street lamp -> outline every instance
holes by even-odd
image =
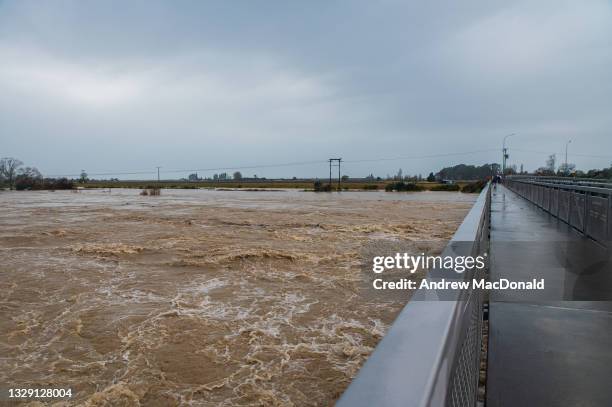
[[[506,139],[510,137],[515,135],[515,133],[512,133],[505,136],[504,135],[503,141],[503,145],[502,154],[503,152],[502,161],[502,175],[506,174],[505,173],[506,164],[506,160],[508,157],[506,146]]]
[[[565,151],[565,165],[564,172],[567,177],[569,171],[568,166],[568,146],[572,141],[571,139],[566,142]]]

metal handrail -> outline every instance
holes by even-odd
[[[569,191],[575,191],[590,192],[599,194],[604,195],[608,195],[612,194],[612,185],[608,188],[603,186],[599,186],[595,187],[591,186],[579,185],[560,183],[549,182],[535,181],[529,181],[521,180],[514,182],[528,183],[534,185],[538,185],[545,186],[551,188],[561,189]]]
[[[412,299],[403,309],[386,334],[337,403],[339,407],[391,406],[414,407],[471,407],[476,405],[477,401],[480,359],[483,300],[482,290],[462,292],[453,300],[441,300],[429,291],[416,291]],[[475,255],[488,249],[491,191],[488,183],[441,255]],[[431,277],[437,270],[432,270],[427,277]]]
[[[580,185],[600,187],[608,188],[612,188],[612,181],[608,179],[586,178],[561,177],[553,176],[544,176],[522,175],[511,175],[506,177],[506,179],[514,180],[542,182],[548,182],[558,184]]]
[[[605,182],[610,181],[610,179],[598,178],[579,177],[555,176],[535,175],[531,175],[508,175],[507,178],[520,179],[535,178],[542,179],[565,180],[591,181],[596,182]]]
[[[530,179],[512,178],[505,179],[505,184],[513,191],[536,205],[553,216],[568,224],[586,236],[606,246],[612,246],[612,184],[600,184],[596,186],[574,185],[552,181],[546,182]]]

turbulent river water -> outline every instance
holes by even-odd
[[[374,240],[414,240],[443,241],[449,239],[473,203],[475,195],[446,192],[395,193],[373,192],[313,193],[297,191],[256,191],[163,190],[161,196],[139,196],[137,190],[88,191],[78,192],[0,192],[0,383],[5,387],[72,389],[73,396],[65,405],[115,405],[288,406],[331,405],[342,393],[404,304],[380,303],[359,295],[360,248]]]

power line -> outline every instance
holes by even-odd
[[[326,163],[326,160],[319,160],[317,161],[310,161],[287,163],[262,165],[242,166],[208,168],[188,169],[171,169],[163,171],[166,173],[176,173],[199,172],[217,171],[234,170],[247,169],[270,168],[279,167],[296,166],[314,164]],[[156,169],[151,171],[124,171],[114,172],[90,173],[87,175],[96,176],[123,175],[153,175],[157,173]],[[57,174],[49,176],[53,177],[68,177],[79,176],[79,174]]]
[[[232,170],[251,169],[270,168],[285,167],[298,166],[316,164],[327,163],[327,160],[318,160],[314,161],[307,161],[286,163],[276,164],[268,164],[245,166],[236,166],[226,167],[210,168],[188,169],[176,169],[164,171],[167,172],[173,173],[190,172],[194,172],[201,171],[199,172],[220,171]]]
[[[498,151],[498,149],[485,149],[483,150],[477,150],[461,152],[436,154],[415,156],[406,156],[387,158],[364,159],[354,160],[343,160],[344,162],[349,163],[374,162],[383,161],[409,160],[418,159],[438,158],[441,157],[454,156],[467,155],[488,152]]]
[[[169,169],[163,172],[167,173],[210,172],[215,171],[242,170],[249,169],[274,168],[300,166],[307,165],[328,163],[328,160],[314,160],[312,161],[306,161],[272,164],[265,164],[245,166],[234,166],[188,169]],[[403,160],[424,159],[442,157],[467,155],[479,153],[497,151],[497,149],[485,149],[483,150],[478,150],[462,152],[447,153],[426,155],[419,155],[368,159],[348,160],[343,160],[343,162],[350,163],[375,162]],[[149,171],[124,171],[110,172],[90,173],[89,176],[133,175],[153,175],[157,173],[156,169]],[[49,177],[78,177],[80,174],[56,174]]]
[[[266,164],[246,166],[236,166],[190,169],[171,169],[163,171],[167,173],[208,172],[213,171],[241,170],[248,169],[275,168],[307,165],[327,163],[329,160],[314,160],[312,161],[306,161],[285,163],[273,164]],[[423,159],[441,157],[473,154],[477,153],[497,151],[497,149],[488,149],[484,150],[480,150],[464,152],[437,154],[416,156],[407,156],[387,158],[364,159],[354,160],[342,160],[348,163],[373,162],[416,159]],[[157,172],[153,170],[151,171],[123,171],[111,172],[91,173],[88,175],[95,176],[126,175],[153,175]],[[79,174],[59,174],[55,175],[49,175],[53,177],[72,177],[79,176]]]
[[[211,168],[187,169],[178,169],[168,170],[164,172],[176,173],[193,172],[199,171],[204,172],[213,171],[234,170],[247,169],[270,168],[308,165],[315,164],[328,163],[328,160],[316,160],[314,161],[307,161],[278,164],[243,166]],[[343,162],[348,163],[375,162],[414,159],[422,159],[442,157],[450,156],[467,155],[479,153],[497,151],[497,149],[485,149],[483,150],[479,150],[463,152],[437,154],[416,156],[407,156],[387,158],[362,159],[354,160],[342,160]]]
[[[291,167],[307,165],[328,163],[328,160],[314,160],[310,161],[304,161],[273,164],[264,164],[245,166],[234,166],[205,168],[187,169],[170,169],[163,171],[166,173],[174,173],[205,172],[219,171],[238,170],[272,168]],[[343,160],[343,163],[360,163],[375,162],[425,159],[469,155],[482,153],[497,152],[497,148],[486,149],[458,152],[443,153],[424,155],[416,155],[392,157],[386,157],[367,159]],[[122,171],[110,172],[90,173],[89,176],[108,176],[131,175],[156,175],[158,170],[154,169],[149,171]],[[508,150],[531,153],[544,154],[554,154],[550,152],[512,148]],[[572,154],[573,156],[597,158],[612,158],[611,156],[580,154]],[[79,177],[80,174],[59,174],[57,175],[50,175],[50,177]]]
[[[149,175],[154,174],[157,172],[153,170],[151,171],[146,171],[120,172],[116,172],[94,173],[88,173],[88,175],[93,176],[99,176],[122,175]],[[49,175],[49,177],[77,177],[81,175],[79,174],[51,174],[53,175]]]
[[[509,148],[509,150],[531,153],[542,154],[561,154],[561,153],[550,151],[541,151],[524,149],[516,148]],[[571,156],[593,158],[612,159],[612,155],[596,155],[586,154],[572,153]]]

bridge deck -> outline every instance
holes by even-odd
[[[496,292],[491,295],[489,321],[489,351],[487,389],[487,407],[516,406],[612,406],[612,301],[586,301],[592,299],[606,299],[605,294],[612,292],[612,273],[609,260],[609,251],[586,239],[564,223],[549,215],[508,189],[498,185],[492,196],[491,237],[491,280],[502,278],[521,280],[544,277],[549,297],[535,296],[519,298],[511,292]],[[609,261],[593,261],[593,257],[602,255]],[[585,271],[581,264],[591,264]],[[565,246],[558,242],[572,242]]]

